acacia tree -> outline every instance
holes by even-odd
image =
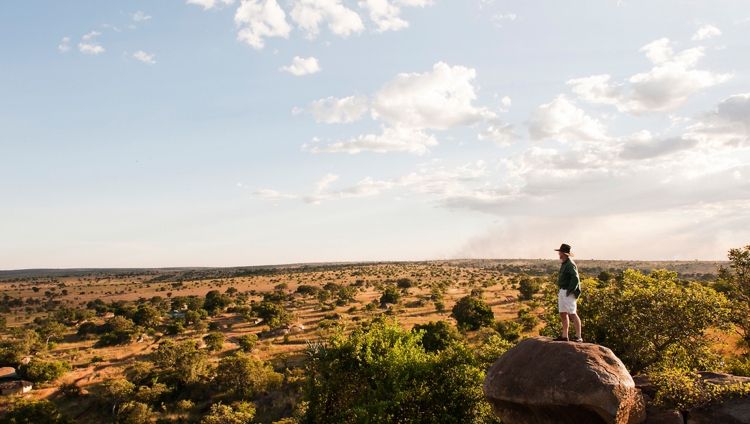
[[[688,369],[695,368],[710,368],[715,357],[710,348],[713,341],[710,333],[712,329],[729,330],[731,326],[730,319],[730,302],[721,294],[712,289],[696,283],[679,282],[676,272],[665,270],[655,270],[646,276],[639,271],[625,270],[619,282],[601,288],[592,280],[583,281],[584,288],[579,301],[579,313],[584,321],[583,339],[609,347],[621,359],[633,375],[650,368],[655,369],[667,367]],[[545,298],[547,305],[546,326],[539,334],[550,336],[559,334],[560,327],[556,304],[557,297],[549,290]]]
[[[483,326],[492,326],[494,323],[494,313],[489,305],[479,298],[472,296],[467,296],[460,299],[453,307],[451,316],[455,319],[460,327],[467,328],[471,330],[477,330]]]
[[[279,386],[284,378],[281,374],[274,372],[273,367],[268,363],[264,361],[254,359],[242,353],[238,353],[221,359],[219,362],[216,375],[216,379],[219,384],[232,389],[241,397],[248,395],[253,395],[258,392]]]

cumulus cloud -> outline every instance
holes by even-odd
[[[330,124],[333,123],[352,122],[360,119],[368,108],[368,101],[367,96],[359,94],[341,99],[330,97],[311,102],[309,109],[316,121]]]
[[[605,141],[609,139],[606,133],[606,127],[597,120],[589,116],[562,94],[553,101],[535,108],[532,113],[533,119],[525,124],[529,130],[531,141],[540,141],[548,139],[554,139],[561,142],[588,141]]]
[[[649,159],[658,157],[693,148],[698,144],[697,140],[681,137],[674,137],[663,139],[654,139],[648,131],[643,131],[645,137],[637,137],[624,142],[619,156],[624,159]]]
[[[70,50],[70,46],[69,45],[70,41],[70,37],[64,37],[61,42],[62,43],[58,45],[58,51],[61,53],[65,53]]]
[[[422,155],[428,152],[428,147],[439,144],[433,135],[427,134],[420,130],[400,127],[401,126],[389,127],[381,126],[381,134],[372,134],[362,135],[345,141],[335,142],[327,145],[311,148],[310,151],[314,153],[323,152],[356,154],[365,151],[371,151],[380,153],[393,152],[407,152]]]
[[[433,72],[400,74],[383,86],[372,98],[371,107],[373,119],[382,119],[394,125],[399,125],[406,128],[414,128],[447,129],[462,126],[470,126],[498,117],[485,107],[476,107],[472,103],[477,97],[477,90],[474,84],[477,71],[461,66],[451,66],[441,61],[433,66]]]
[[[138,51],[133,54],[133,57],[137,59],[138,60],[151,65],[156,63],[154,59],[153,60],[154,54],[150,54],[150,55],[142,51]]]
[[[199,5],[204,7],[204,11],[221,5],[230,5],[234,3],[234,0],[187,0],[187,4],[194,4]]]
[[[750,146],[750,93],[733,95],[721,101],[714,110],[699,114],[694,119],[699,122],[691,128],[693,134],[702,138],[705,143],[711,144],[718,143],[718,147],[726,146],[735,147]]]
[[[501,128],[497,115],[486,108],[473,105],[477,97],[476,71],[462,66],[451,66],[439,61],[430,73],[402,73],[386,83],[369,99],[370,114],[373,120],[381,120],[389,124],[381,126],[381,134],[368,134],[312,149],[311,152],[341,152],[356,153],[366,150],[380,152],[394,151],[424,154],[429,146],[437,145],[436,137],[423,130],[445,130],[463,126],[473,126],[485,121],[494,125],[481,136],[497,139],[511,137],[507,127]],[[350,122],[358,119],[367,109],[367,97],[360,95],[338,100],[332,97],[313,102],[309,107],[318,122]]]
[[[132,17],[133,21],[140,22],[144,21],[149,20],[153,17],[149,15],[147,15],[142,11],[138,11],[132,15]]]
[[[711,25],[705,25],[698,30],[693,36],[690,40],[696,41],[708,39],[712,38],[716,36],[719,36],[723,33],[719,29]]]
[[[634,75],[627,79],[628,90],[625,89],[625,83],[610,83],[610,75],[596,75],[585,78],[572,79],[567,82],[580,99],[590,103],[594,103],[615,105],[619,111],[639,115],[658,112],[669,112],[679,109],[699,90],[727,81],[732,75],[716,74],[709,71],[694,69],[698,61],[704,54],[703,47],[691,48],[675,54],[668,39],[662,38],[647,45],[640,49],[655,66],[650,71]]]
[[[359,7],[367,10],[370,18],[377,26],[376,32],[397,31],[409,27],[409,23],[400,17],[401,10],[400,6],[415,7],[424,7],[433,5],[432,0],[396,0],[392,1],[386,0],[363,0],[358,3]]]
[[[298,56],[294,56],[293,60],[291,65],[281,67],[279,71],[285,71],[297,76],[300,76],[313,73],[320,72],[321,69],[316,58],[312,57],[305,59]]]
[[[478,134],[478,139],[481,140],[488,139],[493,141],[497,144],[503,146],[509,145],[513,142],[522,138],[514,132],[515,126],[511,124],[505,124],[503,125],[491,126],[486,129],[488,130],[483,131]]]
[[[97,31],[93,31],[83,36],[82,37],[82,41],[78,44],[79,51],[83,53],[97,55],[105,51],[106,50],[93,39],[98,36],[102,34]]]
[[[234,19],[240,29],[237,39],[245,42],[256,49],[261,50],[264,46],[266,37],[277,37],[288,38],[292,28],[286,20],[286,14],[275,0],[242,0],[241,4],[236,11]]]
[[[357,13],[341,4],[341,0],[298,0],[290,13],[290,17],[298,26],[302,30],[306,33],[306,37],[310,39],[315,38],[319,33],[320,27],[324,22],[328,22],[328,29],[333,33],[343,37],[347,37],[352,33],[359,33],[365,28],[361,18]]]
[[[97,31],[93,31],[89,33],[83,36],[82,35],[82,40],[90,40],[95,37],[99,35],[101,35],[101,33]]]

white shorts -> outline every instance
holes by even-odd
[[[566,289],[560,289],[558,296],[558,308],[560,313],[577,314],[577,299],[575,294],[566,295]]]

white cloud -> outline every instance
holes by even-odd
[[[513,13],[509,13],[507,14],[494,14],[491,18],[491,20],[496,23],[494,24],[499,27],[500,27],[502,22],[505,21],[513,21],[517,19],[517,15]]]
[[[368,10],[370,19],[377,25],[376,32],[397,31],[409,27],[409,23],[400,18],[401,9],[399,5],[410,7],[424,7],[433,5],[432,0],[396,0],[391,2],[387,0],[363,0],[358,3],[359,7]]]
[[[625,95],[623,83],[609,83],[610,75],[596,75],[589,77],[569,80],[566,84],[573,85],[573,91],[585,102],[615,105],[619,111],[639,115],[657,112],[669,112],[679,109],[699,90],[728,80],[732,75],[716,74],[709,71],[694,69],[699,59],[704,55],[702,47],[687,49],[675,55],[668,39],[662,38],[639,49],[656,65],[651,71],[634,75],[626,80],[629,85],[629,90]]]
[[[255,195],[263,198],[272,199],[294,199],[298,197],[294,195],[284,194],[278,191],[269,189],[260,189],[253,193]],[[238,183],[238,186],[242,185]]]
[[[551,102],[537,107],[532,113],[533,119],[526,123],[530,133],[531,141],[540,141],[548,139],[554,139],[561,142],[590,141],[605,141],[609,139],[606,133],[606,127],[597,120],[585,114],[583,110],[577,107],[564,96],[560,96]]]
[[[148,15],[141,11],[138,11],[132,15],[132,17],[133,21],[140,22],[152,19],[152,16]]]
[[[82,37],[83,40],[89,40],[96,36],[101,35],[101,33],[97,31],[93,31],[83,36]]]
[[[409,187],[412,193],[424,195],[449,195],[465,191],[467,183],[476,181],[482,176],[486,174],[486,167],[484,162],[480,160],[475,163],[470,163],[453,168],[438,167],[433,169],[429,164],[421,165],[419,170],[398,178],[389,180],[376,180],[371,177],[367,177],[353,185],[336,191],[326,191],[327,187],[339,177],[334,174],[328,174],[315,184],[315,191],[304,199],[307,203],[318,204],[325,200],[339,199],[353,197],[375,196],[386,190],[402,187]]]
[[[481,132],[477,135],[479,140],[489,139],[502,146],[508,145],[515,141],[516,141],[522,138],[514,132],[515,126],[511,124],[506,124],[504,125],[491,126],[486,130]]]
[[[97,55],[105,51],[105,49],[99,45],[94,43],[85,43],[81,42],[83,43],[79,43],[78,47],[80,52],[84,53]]]
[[[155,54],[150,54],[150,55],[142,51],[138,51],[133,54],[133,57],[140,61],[141,61],[148,64],[155,64],[155,60],[153,59],[154,55]]]
[[[510,107],[512,103],[511,99],[509,96],[505,96],[501,99],[501,103],[506,107]]]
[[[713,38],[713,37],[722,35],[722,33],[719,29],[711,25],[705,25],[698,30],[693,36],[691,40],[695,41]]]
[[[234,19],[236,24],[241,27],[237,39],[245,42],[251,46],[259,50],[265,46],[265,37],[279,37],[288,38],[292,28],[286,20],[286,14],[281,8],[275,0],[242,0],[241,4],[236,11]]]
[[[364,150],[380,152],[399,151],[423,154],[427,152],[427,147],[438,144],[435,136],[424,133],[425,129],[442,130],[488,122],[499,125],[497,115],[484,107],[477,107],[472,104],[477,97],[477,88],[474,84],[476,70],[460,66],[451,67],[442,62],[437,62],[432,72],[400,74],[384,84],[382,88],[370,98],[371,119],[385,121],[390,126],[381,126],[382,134],[369,134],[312,149],[313,152],[340,152],[357,153]],[[361,95],[339,99],[331,97],[313,102],[309,108],[319,123],[349,122],[359,119],[367,108],[367,98]],[[499,132],[494,137],[501,137]]]
[[[663,139],[654,139],[648,131],[644,131],[646,137],[640,137],[625,141],[619,156],[623,159],[633,159],[640,160],[658,157],[693,148],[698,144],[697,140],[681,137],[674,137]]]
[[[340,99],[330,97],[314,101],[310,104],[309,109],[316,121],[330,124],[333,123],[352,122],[360,119],[368,108],[368,101],[367,96],[361,94]]]
[[[382,132],[380,135],[374,134],[361,135],[342,142],[336,142],[323,146],[315,147],[309,150],[314,153],[322,152],[343,153],[355,154],[364,151],[371,151],[380,153],[393,152],[407,152],[421,155],[427,152],[429,146],[433,146],[439,144],[433,135],[426,134],[420,130],[403,128],[398,126],[393,128],[381,127]]]
[[[315,38],[319,33],[319,27],[324,21],[328,21],[328,27],[331,32],[342,37],[347,37],[352,33],[359,33],[365,28],[361,18],[357,13],[341,4],[341,0],[297,0],[290,14],[291,19],[296,23],[300,29],[306,32],[306,37],[310,39]]]
[[[58,45],[58,49],[60,53],[64,53],[70,50],[69,42],[71,41],[70,37],[64,37],[62,40],[60,45]]]
[[[194,4],[199,5],[204,7],[204,10],[207,10],[217,6],[218,5],[229,5],[234,3],[234,0],[187,0],[187,4]]]
[[[285,71],[297,76],[320,72],[321,69],[316,58],[312,57],[305,59],[298,56],[294,56],[293,60],[291,65],[279,68],[280,71]]]
[[[373,119],[382,119],[392,124],[408,128],[416,128],[447,129],[462,126],[471,126],[487,120],[496,119],[496,115],[483,107],[476,107],[471,104],[477,98],[476,89],[473,83],[476,77],[476,71],[462,66],[451,66],[439,61],[433,68],[433,72],[400,74],[383,86],[372,98],[371,107]]]
[[[750,146],[750,93],[733,95],[721,101],[713,111],[698,114],[695,119],[699,122],[691,128],[693,136],[699,136],[704,142],[717,148],[724,147],[735,147]]]

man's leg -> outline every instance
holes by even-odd
[[[564,337],[568,337],[569,327],[569,318],[568,313],[564,312],[560,313],[562,324],[562,332],[561,336]],[[579,324],[580,326],[580,322],[579,320]]]
[[[570,318],[573,322],[576,334],[576,339],[581,339],[582,337],[582,328],[580,319],[577,314],[570,314]],[[564,323],[564,329],[563,331],[565,332],[567,328],[565,327],[567,327]]]

